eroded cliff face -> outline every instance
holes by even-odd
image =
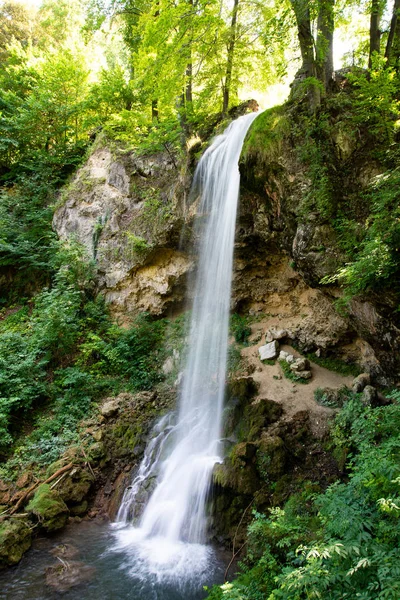
[[[144,157],[140,157],[117,148],[110,148],[102,137],[97,143],[87,162],[77,173],[60,198],[60,206],[55,212],[53,225],[61,239],[74,238],[85,246],[89,257],[95,260],[99,289],[111,307],[113,314],[122,323],[133,314],[144,311],[157,315],[164,314],[171,305],[180,305],[184,299],[185,277],[192,264],[192,260],[185,251],[179,249],[184,218],[188,179],[172,155],[166,152]]]
[[[289,133],[283,133],[269,152],[259,152],[255,146],[247,143],[241,161],[242,186],[236,236],[232,299],[232,308],[236,311],[253,314],[264,313],[279,322],[289,321],[296,332],[296,343],[302,350],[320,352],[356,362],[382,383],[390,383],[399,371],[399,330],[393,321],[387,299],[355,298],[350,305],[346,315],[339,315],[333,304],[342,294],[336,285],[321,285],[322,278],[333,274],[346,261],[330,221],[311,209],[304,211],[304,197],[312,198],[314,192],[309,170],[300,159],[296,143]],[[61,238],[74,237],[84,245],[96,264],[99,290],[105,297],[118,321],[123,323],[139,312],[145,311],[157,315],[164,315],[181,309],[187,294],[187,276],[195,262],[188,243],[194,213],[187,200],[190,186],[190,171],[167,153],[139,157],[132,153],[112,148],[103,137],[97,143],[90,157],[63,193],[54,218],[54,227]],[[340,174],[337,193],[350,195],[367,187],[379,171],[379,165],[364,157],[355,156],[355,144],[343,132],[339,121],[332,129],[331,143],[335,170]]]

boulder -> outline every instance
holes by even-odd
[[[377,393],[376,388],[370,385],[366,385],[362,393],[361,400],[364,405],[369,406],[373,405],[375,401],[377,398]]]
[[[68,520],[69,511],[65,503],[58,492],[47,484],[43,484],[38,487],[34,496],[26,508],[26,511],[36,517],[42,527],[49,532],[63,528]]]
[[[305,371],[310,369],[310,364],[308,360],[308,359],[302,357],[296,359],[291,363],[290,368],[293,371]]]
[[[274,327],[270,327],[272,328],[268,329],[265,335],[266,342],[269,343],[275,340],[280,340],[287,337],[291,337],[291,334],[285,329],[281,329]]]
[[[311,371],[307,370],[302,370],[304,371],[297,371],[295,372],[297,377],[302,379],[306,379],[307,380],[312,378],[312,374]]]
[[[367,373],[362,373],[359,375],[353,380],[352,385],[352,390],[354,393],[358,393],[362,392],[365,387],[370,384],[370,375]]]
[[[46,569],[46,581],[47,585],[53,588],[57,592],[62,593],[67,591],[71,588],[91,580],[96,572],[96,568],[77,561],[62,561]]]
[[[265,345],[260,347],[258,351],[259,351],[260,360],[271,360],[277,358],[279,350],[279,346],[278,342],[275,340]]]
[[[106,401],[101,407],[100,410],[101,414],[106,418],[109,418],[117,415],[119,411],[119,401],[116,399]]]
[[[261,439],[257,453],[256,459],[257,469],[262,479],[266,481],[276,480],[284,473],[286,461],[286,451],[284,442],[280,436],[264,434]]]
[[[32,541],[32,537],[31,530],[25,522],[19,519],[14,519],[12,518],[0,524],[0,567],[15,565],[20,561],[24,553],[30,548]]]

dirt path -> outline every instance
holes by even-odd
[[[258,348],[265,344],[264,332],[274,323],[269,320],[252,324],[252,333],[250,340],[259,338],[260,331],[263,334],[261,340],[243,349],[241,354],[246,360],[249,366],[249,371],[254,370],[252,377],[259,386],[257,399],[263,399],[267,398],[279,403],[283,406],[284,412],[283,418],[289,420],[299,411],[308,411],[311,417],[311,425],[313,433],[316,437],[322,437],[327,430],[330,417],[334,415],[336,410],[318,405],[314,399],[314,391],[318,388],[331,388],[336,389],[345,385],[351,387],[353,376],[343,376],[311,362],[312,379],[306,384],[293,382],[285,377],[278,362],[273,365],[264,364],[259,360]],[[300,353],[290,346],[281,344],[280,349],[291,353],[296,357],[301,357]]]

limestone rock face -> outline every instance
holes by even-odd
[[[99,288],[105,296],[116,316],[123,317],[130,313],[145,311],[155,314],[162,314],[169,305],[182,302],[185,276],[193,262],[184,252],[178,250],[183,219],[182,205],[188,184],[186,179],[180,173],[172,157],[165,152],[138,158],[133,153],[111,150],[104,140],[100,140],[88,160],[61,195],[59,208],[55,212],[53,223],[54,228],[61,239],[75,239],[86,248],[88,256],[95,260]]]
[[[296,263],[296,268],[300,271],[306,282],[313,286],[318,285],[323,277],[331,275],[339,268],[344,258],[337,245],[336,234],[330,225],[325,224],[321,225],[317,225],[313,223],[299,224],[293,242],[292,251],[293,257]]]

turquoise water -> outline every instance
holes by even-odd
[[[31,549],[17,566],[0,571],[0,600],[53,600],[62,598],[64,600],[203,600],[206,596],[203,586],[222,582],[225,568],[230,558],[211,548],[206,572],[202,573],[202,582],[198,577],[193,580],[188,572],[186,577],[173,581],[160,581],[150,576],[143,580],[136,576],[133,567],[135,562],[128,549],[121,550],[115,549],[115,533],[108,523],[96,521],[83,522],[78,524],[72,524],[59,534],[49,537],[37,539]],[[62,543],[73,547],[76,554],[73,558],[63,558],[64,562],[78,561],[88,567],[92,568],[90,579],[63,592],[56,591],[46,583],[46,569],[52,565],[61,564],[56,557],[56,548]]]

